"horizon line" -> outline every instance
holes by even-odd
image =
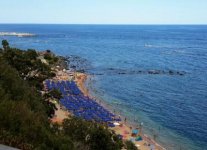
[[[186,23],[187,24],[183,23],[185,24],[174,23],[170,24],[171,23],[165,23],[161,24],[155,23],[156,24],[150,23],[137,23],[139,24],[133,23],[127,23],[129,24],[125,23],[0,23],[0,25],[2,24],[21,25],[207,25],[207,23],[194,23],[190,24]]]

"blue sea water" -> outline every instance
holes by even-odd
[[[87,60],[87,64],[90,64],[86,71],[90,74],[93,74],[87,87],[91,89],[91,94],[101,99],[120,114],[126,117],[129,122],[135,124],[144,123],[144,131],[162,145],[168,149],[177,150],[203,150],[207,149],[207,26],[176,26],[152,25],[150,26],[144,25],[65,25],[48,25],[0,24],[0,32],[25,32],[37,34],[33,37],[0,36],[0,40],[6,39],[10,42],[11,46],[25,49],[32,48],[40,50],[49,49],[60,55],[74,55],[79,56]],[[153,74],[148,73],[149,70],[157,70],[167,72],[171,70],[175,72],[186,72],[182,75],[165,73]]]

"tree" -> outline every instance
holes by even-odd
[[[53,98],[58,99],[58,100],[62,98],[62,95],[60,91],[56,89],[51,89],[53,90],[49,91],[49,95]]]
[[[95,122],[84,121],[83,119],[73,117],[69,119],[65,119],[63,122],[63,130],[64,134],[70,136],[74,141],[78,141],[83,143],[87,148],[88,146],[90,150],[98,150],[96,149],[103,150],[120,150],[123,146],[122,142],[115,133],[110,131],[107,127],[102,125]]]
[[[23,150],[38,149],[69,150],[79,149],[80,150],[119,150],[123,147],[123,143],[119,137],[106,126],[100,124],[92,121],[86,121],[80,118],[71,117],[64,120],[62,125],[53,124],[49,118],[53,116],[56,109],[55,104],[49,101],[49,98],[55,98],[60,99],[62,96],[60,92],[56,90],[52,90],[44,95],[39,92],[43,90],[43,81],[49,78],[53,75],[51,71],[51,66],[43,63],[38,58],[38,53],[34,50],[25,51],[14,48],[10,48],[8,42],[5,40],[1,42],[5,50],[0,54],[0,125],[0,143],[3,144],[12,146]],[[128,149],[134,149],[132,143],[126,143]],[[54,55],[53,58],[57,58]]]
[[[125,141],[125,146],[127,150],[138,150],[136,146],[134,145],[135,144],[130,141]]]
[[[9,46],[9,44],[7,40],[2,40],[2,45],[5,51]]]
[[[64,136],[60,133],[55,133],[51,127],[48,119],[48,115],[50,117],[53,112],[54,115],[54,105],[48,101],[48,102],[44,100],[38,92],[35,87],[30,87],[27,80],[23,80],[20,76],[18,70],[8,63],[8,59],[5,58],[4,55],[0,55],[0,102],[0,143],[14,147],[24,150],[37,149],[48,149],[63,150],[68,149],[73,150],[73,144],[69,137]],[[18,55],[14,52],[14,56]],[[24,54],[23,50],[21,54]]]
[[[36,60],[38,56],[37,52],[36,51],[32,49],[28,49],[25,53],[26,60],[27,59],[32,60]]]

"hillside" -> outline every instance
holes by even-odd
[[[55,105],[48,100],[54,96],[50,93],[42,94],[43,88],[43,81],[55,76],[55,72],[51,71],[51,67],[59,62],[59,58],[54,55],[49,54],[43,55],[47,63],[41,61],[39,53],[35,50],[28,49],[27,51],[15,48],[11,48],[6,40],[2,40],[2,44],[3,48],[0,49],[0,115],[0,144],[2,144],[26,150],[35,149],[49,149],[62,150],[66,149],[73,150],[71,149],[96,150],[96,149],[103,150],[118,150],[124,147],[128,149],[137,149],[134,145],[129,142],[123,143],[113,131],[109,130],[106,126],[93,122],[88,122],[78,118],[65,119],[62,125],[54,124],[49,119],[54,115],[55,109]]]

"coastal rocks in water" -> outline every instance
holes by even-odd
[[[58,65],[59,63],[59,66],[61,69],[68,68],[68,62],[67,58],[62,56],[58,56],[59,60]]]
[[[186,74],[186,72],[182,71],[166,70],[135,70],[119,69],[113,68],[109,68],[107,69],[96,69],[94,70],[93,68],[92,73],[94,75],[128,75],[143,74],[159,75],[177,75],[182,76]]]
[[[143,74],[160,75],[178,75],[182,76],[186,74],[187,73],[183,71],[167,70],[160,70],[156,69],[144,70],[140,70],[124,69],[109,67],[111,68],[93,68],[90,62],[86,59],[78,56],[72,55],[66,57],[68,61],[68,67],[73,70],[84,73],[86,72],[92,75],[130,75]]]
[[[150,70],[149,69],[148,74],[160,74],[162,72],[159,70]]]
[[[169,70],[169,74],[172,75],[173,75],[174,72],[171,70]]]

